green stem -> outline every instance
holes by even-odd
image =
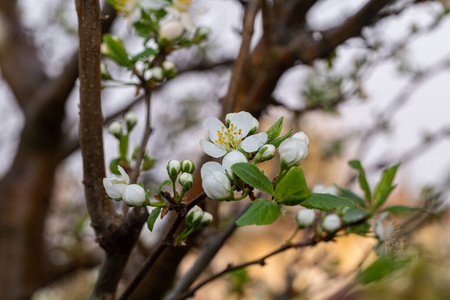
[[[241,200],[248,196],[248,191],[244,191],[244,193],[241,197],[237,198],[232,199],[235,201]]]
[[[178,204],[178,198],[176,192],[176,178],[173,182],[172,180],[173,192],[173,196],[174,198],[177,202]]]
[[[158,207],[167,207],[168,205],[168,203],[160,202],[148,202],[148,204],[146,204],[147,206]]]
[[[184,232],[188,229],[186,227],[181,234],[177,237],[176,242],[179,242],[183,240],[196,230],[195,228],[191,228],[186,232]]]
[[[297,227],[296,230],[294,232],[291,236],[286,242],[287,245],[288,243],[288,245],[292,243],[292,240],[296,235],[300,229],[297,225]]]

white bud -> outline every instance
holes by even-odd
[[[108,132],[118,138],[122,135],[123,125],[118,121],[114,121],[109,125],[108,130]]]
[[[200,227],[203,228],[207,226],[212,223],[213,217],[210,213],[206,212],[204,212],[202,218],[200,222]]]
[[[321,184],[317,184],[313,187],[312,191],[313,193],[326,194],[330,194],[336,196],[338,196],[339,192],[337,188],[335,186],[325,187],[325,186]]]
[[[341,221],[338,215],[336,214],[332,214],[325,216],[325,218],[323,220],[323,226],[324,230],[330,233],[332,233],[338,230],[341,226]]]
[[[191,189],[193,184],[193,178],[192,174],[188,173],[182,173],[179,178],[179,183],[187,190]]]
[[[293,137],[290,138],[297,139],[298,139],[304,142],[309,146],[309,139],[307,135],[303,132],[298,132],[291,136]]]
[[[306,157],[308,153],[308,145],[304,142],[298,139],[289,138],[282,142],[279,148],[279,152],[281,163],[288,167],[298,165],[300,161]]]
[[[276,149],[274,145],[270,144],[266,144],[268,145],[264,145],[258,152],[254,159],[255,163],[258,163],[272,159],[274,157]]]
[[[137,123],[137,119],[136,115],[132,112],[130,112],[132,111],[128,112],[124,115],[124,119],[127,125],[127,129],[129,133],[134,127]]]
[[[232,195],[230,179],[223,173],[216,171],[212,171],[205,174],[202,179],[202,186],[207,196],[212,199],[225,200],[230,199]]]
[[[189,227],[196,227],[201,221],[203,214],[203,210],[198,206],[196,205],[192,208],[191,208],[187,214],[186,219],[186,225]]]
[[[127,186],[123,194],[122,199],[125,203],[131,206],[140,206],[146,199],[146,193],[145,191],[140,185],[136,184],[132,184],[128,186]]]
[[[163,61],[162,66],[165,71],[170,71],[175,69],[175,65],[174,62],[168,60],[164,60],[166,61]]]
[[[183,160],[181,163],[181,170],[182,172],[193,173],[195,169],[195,164],[190,160]]]
[[[160,67],[154,67],[150,69],[151,75],[152,73],[152,78],[156,80],[157,81],[162,81],[164,78],[163,69]]]
[[[167,41],[171,41],[175,40],[181,36],[185,30],[183,25],[179,20],[175,19],[172,19],[167,21],[161,25],[159,33],[160,39],[166,39]]]
[[[302,209],[297,213],[296,217],[299,227],[303,228],[310,227],[313,223],[315,219],[315,211],[311,209]]]
[[[170,160],[167,165],[167,168],[166,166],[169,176],[169,178],[173,181],[174,181],[180,172],[181,168],[180,162],[176,160]]]
[[[234,164],[242,162],[247,162],[247,160],[244,154],[239,151],[235,150],[234,150],[225,155],[223,159],[222,165],[225,169],[228,174],[232,177],[233,175],[231,168]]]

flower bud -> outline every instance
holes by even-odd
[[[207,196],[212,199],[225,200],[229,200],[232,196],[232,192],[230,180],[225,174],[217,171],[212,171],[205,174],[202,179],[202,186]]]
[[[327,215],[323,220],[323,226],[324,230],[330,233],[332,233],[338,230],[341,226],[341,221],[338,215],[336,214],[330,214],[332,215]]]
[[[164,60],[162,64],[162,69],[163,67],[164,71],[170,71],[175,69],[175,65],[174,62],[168,60]]]
[[[180,162],[176,160],[170,160],[167,165],[167,169],[169,177],[173,182],[175,181],[177,177],[180,172],[181,168]]]
[[[101,66],[101,79],[106,80],[111,80],[112,78],[111,74],[109,72],[106,64],[104,63],[102,63]]]
[[[175,40],[181,36],[185,30],[183,25],[179,20],[173,19],[167,21],[161,25],[159,32],[159,36],[161,40],[164,40],[171,41]]]
[[[135,114],[133,112],[129,111],[124,115],[124,119],[126,123],[127,127],[127,131],[130,132],[132,132],[131,131],[137,123],[137,118]]]
[[[313,188],[312,192],[314,193],[325,194],[332,194],[330,195],[338,196],[339,192],[337,188],[335,186],[325,187],[324,185],[320,184],[316,184]]]
[[[212,223],[213,217],[210,213],[206,212],[204,212],[202,218],[200,222],[200,228],[204,228],[210,224]]]
[[[183,160],[181,163],[181,171],[184,172],[193,174],[192,173],[194,172],[195,168],[195,164],[190,160]]]
[[[225,155],[223,159],[222,165],[231,178],[233,175],[231,168],[234,164],[242,162],[247,162],[247,159],[244,154],[237,150],[234,150]]]
[[[163,81],[164,79],[163,69],[160,67],[154,67],[150,69],[150,71],[152,75],[152,79],[154,79],[156,81]]]
[[[120,139],[121,135],[122,137],[123,124],[118,121],[114,121],[109,125],[108,130],[108,132],[117,138]]]
[[[191,227],[197,227],[200,223],[202,219],[203,214],[203,210],[198,206],[196,205],[192,208],[191,208],[187,214],[186,219],[186,226]]]
[[[146,193],[144,189],[140,185],[134,184],[130,184],[132,185],[127,186],[122,196],[122,200],[128,205],[133,206],[139,206],[143,204],[146,199]]]
[[[300,140],[304,142],[308,147],[309,145],[309,139],[307,135],[303,132],[298,132],[294,134],[291,138]]]
[[[311,209],[302,209],[297,213],[296,217],[299,228],[305,228],[309,227],[313,224],[315,217],[315,211]]]
[[[179,182],[183,187],[186,191],[191,189],[193,184],[193,178],[192,174],[188,173],[182,173],[179,178]]]
[[[203,26],[198,26],[194,35],[193,41],[194,43],[198,43],[208,38],[210,34],[211,30],[207,27]]]
[[[299,164],[299,162],[307,156],[308,152],[308,145],[304,142],[298,139],[289,138],[284,141],[280,144],[279,150],[280,160],[283,167],[288,168]]]
[[[272,159],[274,157],[276,149],[274,145],[270,144],[268,144],[260,148],[254,159],[255,164]]]

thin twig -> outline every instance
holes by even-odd
[[[181,224],[188,210],[197,204],[201,201],[206,198],[206,194],[202,192],[187,204],[186,203],[185,208],[183,212],[177,211],[177,216],[167,232],[160,242],[156,249],[152,253],[129,285],[119,299],[120,300],[124,300],[129,298],[136,289],[147,274],[168,245],[172,245],[174,240],[174,235],[176,231]]]

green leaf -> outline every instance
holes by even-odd
[[[351,167],[359,172],[359,181],[361,189],[364,191],[366,199],[370,205],[372,201],[372,198],[370,188],[365,175],[365,172],[359,160],[353,160],[348,162]]]
[[[145,50],[138,54],[132,57],[131,61],[134,62],[135,62],[141,59],[145,59],[149,57],[149,56],[153,56],[156,55],[156,51],[154,49],[150,48],[146,48]]]
[[[249,163],[238,163],[234,164],[231,168],[234,174],[241,178],[245,182],[251,186],[269,194],[274,196],[274,191],[272,182],[254,165]]]
[[[307,187],[303,172],[299,167],[295,167],[288,172],[284,178],[280,181],[276,187],[275,192],[275,197],[278,203],[285,205],[292,206],[299,204],[310,196],[310,192]]]
[[[351,233],[363,236],[370,232],[371,225],[367,223],[362,223],[364,224],[353,225],[355,226],[350,226],[345,228],[345,232],[350,234]]]
[[[363,219],[372,214],[371,213],[371,212],[366,210],[355,208],[350,208],[352,209],[348,209],[344,214],[342,219],[347,223],[352,223]]]
[[[407,259],[400,259],[394,256],[381,257],[364,270],[358,273],[356,280],[362,284],[366,284],[382,279],[382,278],[391,274],[395,271],[405,266],[408,261]]]
[[[111,160],[109,167],[110,170],[113,174],[120,175],[120,173],[118,169],[118,167],[120,163],[121,159],[120,158],[116,158],[116,159]]]
[[[286,139],[293,133],[293,129],[292,128],[289,132],[281,137],[277,138],[271,142],[269,143],[275,146],[276,148]]]
[[[400,206],[400,205],[398,206],[391,206],[386,208],[382,210],[382,212],[397,213],[409,212],[416,211],[423,211],[423,208],[419,207],[404,206]]]
[[[368,207],[365,201],[360,197],[355,194],[350,190],[342,187],[337,186],[337,187],[340,191],[341,195],[344,197],[352,200],[359,205],[364,208],[368,208]]]
[[[236,221],[236,225],[240,226],[253,225],[265,225],[273,223],[277,219],[281,212],[281,206],[274,202],[263,198],[258,198],[260,199],[255,200],[250,208]]]
[[[127,160],[128,146],[128,142],[129,136],[126,134],[120,136],[119,149],[120,157],[121,159],[126,161]]]
[[[386,202],[387,198],[392,190],[396,187],[391,185],[393,184],[392,183],[394,178],[397,170],[400,164],[399,164],[392,166],[385,170],[383,173],[382,177],[377,186],[374,193],[374,200],[375,208],[379,208],[380,207]]]
[[[282,129],[283,121],[284,117],[281,117],[275,124],[271,126],[267,132],[268,138],[267,143],[269,143],[269,144],[274,140],[280,135]]]
[[[113,38],[112,36],[108,34],[104,34],[103,37],[103,43],[106,45],[107,51],[106,53],[102,53],[104,56],[109,58],[113,60],[118,63],[118,64],[129,68],[132,66],[132,62],[128,59],[128,54],[121,40],[116,37]]]
[[[171,185],[172,183],[172,181],[170,180],[165,180],[160,186],[158,192],[159,199],[161,202],[163,198],[161,192],[161,191],[164,186]]]
[[[159,216],[161,212],[162,208],[160,207],[156,208],[150,213],[150,214],[147,221],[147,225],[149,230],[152,231],[154,226],[154,224]]]
[[[307,208],[313,209],[317,209],[325,211],[341,207],[352,207],[350,208],[356,207],[352,200],[348,199],[349,198],[340,197],[328,194],[319,194],[313,193],[308,199],[301,203],[301,205]]]

